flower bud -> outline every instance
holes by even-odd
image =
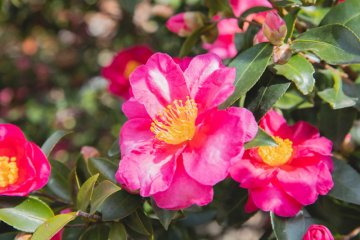
[[[254,44],[258,44],[264,42],[268,42],[268,39],[264,36],[263,29],[260,29],[258,33],[254,36],[254,41],[253,39]]]
[[[266,16],[265,21],[262,28],[264,36],[274,45],[281,45],[283,42],[285,38],[287,33],[287,29],[285,21],[275,12],[271,11]]]
[[[90,146],[83,146],[81,149],[81,153],[84,159],[87,160],[90,158],[95,157],[101,156],[100,155],[99,151],[95,148]]]
[[[303,237],[303,240],[311,240],[315,239],[324,240],[334,240],[334,238],[329,230],[329,229],[322,225],[318,225],[312,224],[308,229],[306,233]]]
[[[199,12],[183,12],[169,18],[167,22],[166,21],[166,26],[170,31],[175,33],[179,36],[181,37],[185,37],[190,35],[196,30],[204,25],[204,20],[205,18],[203,14]]]
[[[273,62],[277,64],[283,64],[287,63],[291,56],[292,56],[292,52],[289,44],[284,44],[280,46],[275,46],[273,50]]]
[[[32,236],[32,234],[26,233],[20,233],[16,235],[14,239],[15,240],[30,240]]]

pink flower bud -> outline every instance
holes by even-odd
[[[83,146],[81,149],[81,153],[84,159],[87,160],[90,158],[100,156],[100,155],[99,151],[95,148],[90,146]]]
[[[309,227],[306,233],[303,238],[303,240],[334,240],[334,238],[329,230],[329,229],[322,225],[316,225],[314,224]]]
[[[202,26],[203,26],[204,22],[204,18],[202,13],[198,12],[183,12],[185,13],[180,13],[176,15],[169,18],[166,24],[166,26],[170,31],[175,33],[181,37],[185,37],[191,35],[192,31],[193,32]]]
[[[264,42],[268,42],[268,39],[264,36],[263,29],[260,29],[258,33],[254,36],[254,41],[253,39],[254,44],[258,44]]]
[[[266,16],[265,21],[262,28],[264,36],[274,45],[281,45],[283,42],[285,38],[287,33],[287,29],[285,21],[275,12],[273,11],[269,11]]]

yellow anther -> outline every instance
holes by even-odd
[[[259,155],[265,163],[271,166],[280,166],[285,164],[289,161],[291,157],[293,152],[292,143],[293,142],[288,139],[283,139],[277,136],[273,137],[278,146],[263,146],[258,148],[258,153]]]
[[[124,76],[127,78],[129,78],[130,74],[140,65],[142,65],[139,62],[132,60],[130,61],[126,64],[124,72]]]
[[[161,141],[174,145],[179,144],[192,139],[195,133],[196,128],[195,123],[197,116],[198,111],[197,106],[194,100],[188,97],[184,104],[182,100],[176,100],[171,104],[166,107],[153,121],[151,125],[150,130],[154,133],[156,138]]]
[[[0,156],[0,187],[4,188],[10,185],[15,183],[18,179],[18,172],[19,170],[16,163],[17,160],[16,157],[14,157]]]

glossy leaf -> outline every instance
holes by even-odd
[[[313,76],[315,70],[312,64],[305,58],[300,55],[293,55],[286,64],[280,65],[275,65],[274,68],[277,74],[281,75],[293,82],[299,90],[301,92],[305,95],[309,94],[313,89],[315,84],[315,80]]]
[[[276,216],[275,214],[271,212],[270,214],[272,227],[276,237],[279,240],[302,240],[304,235],[311,224],[314,224],[314,221],[306,210],[303,210],[298,213],[296,217],[290,218],[284,218]]]
[[[111,157],[119,156],[120,154],[120,152],[119,139],[116,139],[116,140],[112,145],[108,151],[108,156]]]
[[[277,146],[277,145],[273,138],[260,128],[259,128],[257,133],[254,139],[244,145],[245,149],[256,148],[254,147],[265,146]]]
[[[267,43],[263,43],[254,46],[241,53],[237,56],[234,59],[229,65],[229,67],[236,67],[236,79],[234,83],[236,88],[234,93],[230,96],[226,102],[221,105],[221,108],[225,108],[230,106],[237,100],[242,96],[248,92],[256,83],[264,72],[268,64],[270,58],[272,54],[272,46]]]
[[[330,196],[343,201],[360,205],[360,184],[359,186],[360,178],[360,174],[349,165],[345,161],[341,160],[334,159],[334,168],[333,177],[334,185],[333,189],[329,192],[329,196]]]
[[[82,211],[86,212],[87,208],[89,205],[92,197],[95,184],[99,176],[99,174],[96,174],[85,181],[83,185],[81,186],[77,195],[77,209]]]
[[[86,229],[80,237],[80,239],[78,240],[101,240],[108,239],[110,229],[109,228],[109,227],[103,224],[96,224]]]
[[[303,5],[301,4],[303,3],[299,0],[276,0],[278,1],[274,1],[274,4],[279,7],[295,7]]]
[[[16,236],[18,233],[19,232],[6,232],[8,233],[4,233],[0,234],[0,239],[3,240],[14,240]]]
[[[355,84],[354,83],[349,81],[350,82],[343,82],[343,84],[342,88],[344,93],[348,96],[355,100],[357,98],[356,103],[353,107],[360,111],[360,85],[359,83]]]
[[[143,202],[141,198],[137,195],[130,194],[125,191],[117,191],[106,199],[101,208],[102,218],[105,221],[110,221],[122,219],[128,216],[134,212],[141,206]]]
[[[40,200],[36,198],[30,197],[26,198],[14,197],[0,197],[0,220],[17,229],[26,232],[34,232],[36,229],[38,227],[50,218],[54,216],[53,212],[47,204]]]
[[[343,25],[339,24],[332,24],[324,26],[311,29],[302,34],[294,41],[292,45],[292,49],[296,51],[310,51],[314,53],[323,60],[331,64],[343,64],[360,63],[360,44],[359,37],[354,34],[349,28]]]
[[[104,158],[90,158],[88,162],[88,166],[89,170],[92,175],[99,173],[101,174],[99,175],[105,179],[111,180],[112,182],[116,183],[115,175],[118,168],[118,164],[108,159]]]
[[[119,222],[114,222],[116,223],[112,223],[109,234],[108,239],[109,240],[126,240],[127,238],[127,233],[125,228],[123,224]]]
[[[287,42],[288,39],[292,37],[295,27],[296,20],[297,14],[298,16],[299,9],[293,9],[295,10],[291,10],[284,18],[284,19],[286,23],[287,30],[287,34],[284,40],[284,42]]]
[[[61,131],[63,130],[58,130],[49,137],[42,146],[41,148],[45,155],[48,157],[55,146],[63,137],[70,133],[71,132]]]
[[[126,218],[125,222],[128,227],[135,232],[145,236],[151,236],[153,235],[153,231],[151,223],[149,218],[146,217],[142,212],[138,211]]]
[[[337,23],[342,24],[346,26],[350,29],[359,37],[360,37],[360,1],[356,0],[346,0],[346,1],[332,8],[329,12],[321,22],[320,25],[325,25]]]
[[[176,218],[178,211],[175,211],[163,209],[159,208],[156,204],[155,201],[151,200],[151,205],[154,212],[158,218],[160,222],[165,229],[167,231],[172,220]]]
[[[99,210],[101,206],[107,198],[113,194],[121,189],[120,187],[111,182],[107,180],[105,180],[97,185],[94,190],[93,193],[91,201],[91,209],[90,213],[92,214]]]
[[[303,95],[301,95],[295,91],[288,91],[276,102],[274,106],[277,108],[284,109],[292,109],[299,108],[297,109],[311,108],[315,105],[306,99],[305,99]]]
[[[245,106],[248,110],[252,111],[256,119],[256,120],[260,120],[263,116],[276,102],[287,90],[291,83],[281,76],[276,75],[269,72],[265,72],[265,73],[254,87],[250,90],[246,96],[245,101]]]
[[[70,212],[72,213],[60,214],[55,216],[49,219],[37,228],[33,235],[31,239],[34,240],[46,240],[50,239],[58,232],[67,224],[76,218],[76,212]]]
[[[333,88],[326,89],[320,92],[318,92],[319,97],[323,99],[325,102],[329,103],[332,108],[335,109],[339,109],[348,107],[353,106],[356,104],[357,99],[353,98],[350,97],[344,94],[342,86],[342,81],[339,75],[333,74],[334,85]]]

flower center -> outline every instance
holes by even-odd
[[[175,145],[192,139],[195,133],[196,128],[195,125],[195,119],[196,121],[198,111],[197,106],[194,100],[187,97],[185,103],[181,100],[176,100],[171,104],[166,107],[160,114],[156,116],[151,125],[150,130],[154,133],[156,138],[169,144]]]
[[[265,163],[269,165],[274,167],[276,166],[280,166],[285,164],[290,160],[293,150],[292,146],[292,142],[288,139],[283,139],[279,137],[275,136],[276,137],[273,137],[278,146],[263,146],[258,148],[258,153],[259,155]]]
[[[9,185],[14,184],[18,179],[18,168],[16,162],[16,157],[14,157],[0,156],[0,187],[4,188],[8,186]]]
[[[124,72],[124,76],[127,78],[129,78],[130,74],[140,65],[142,65],[139,62],[132,60],[130,61],[126,64],[126,66]]]

